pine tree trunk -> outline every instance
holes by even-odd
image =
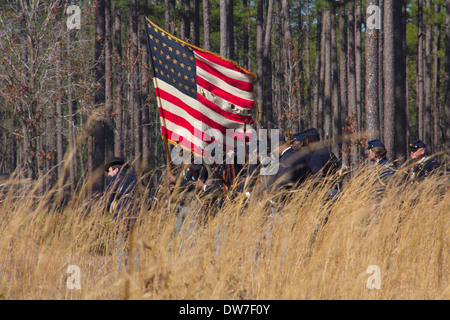
[[[324,87],[323,112],[323,126],[319,127],[319,132],[321,132],[321,136],[323,140],[328,140],[332,131],[331,117],[332,113],[331,106],[332,86],[331,79],[332,81],[331,56],[331,12],[329,8],[324,11],[324,46],[323,50],[324,64]]]
[[[365,102],[366,116],[367,136],[369,140],[371,139],[380,138],[379,126],[378,93],[378,30],[375,28],[367,28],[365,34],[365,64],[366,62],[365,71],[366,86],[365,95],[366,97]],[[378,5],[378,0],[367,0],[367,8],[373,5]]]
[[[304,88],[306,84],[305,82],[304,61],[304,37],[305,35],[303,29],[303,17],[300,13],[297,20],[298,26],[298,34],[297,41],[298,45],[297,49],[298,71],[297,73],[299,78],[296,91],[297,93],[298,108],[297,127],[298,132],[304,124],[302,120],[304,113],[307,109],[306,97]],[[303,5],[301,0],[297,0],[297,5],[301,13]]]
[[[355,30],[354,7],[354,1],[350,1],[348,7],[348,18],[347,48],[348,84],[348,106],[347,131],[349,135],[350,153],[350,165],[354,173],[358,165],[358,158],[357,138],[359,127],[358,123],[357,102],[356,77],[355,48]]]
[[[56,68],[56,86],[57,90],[56,105],[56,145],[58,181],[61,181],[64,173],[63,170],[64,151],[63,142],[63,113],[62,100],[63,96],[62,71],[62,39],[59,39],[59,44],[57,49]]]
[[[210,9],[209,0],[203,0],[202,4],[203,14],[203,48],[206,50],[210,51],[211,49],[211,41],[210,36],[211,38],[210,29]]]
[[[73,74],[71,56],[72,47],[71,34],[69,31],[67,34],[67,68],[68,72],[67,77],[67,91],[68,109],[69,123],[68,128],[69,140],[68,138],[69,146],[69,151],[71,155],[70,160],[69,172],[70,188],[71,194],[75,191],[77,180],[78,173],[77,168],[77,162],[76,137],[76,123],[75,119],[76,105],[76,100],[74,99]]]
[[[379,0],[380,16],[380,28],[378,31],[379,34],[378,43],[379,52],[378,57],[378,88],[379,110],[380,134],[381,139],[384,139],[384,83],[383,78],[384,70],[383,72],[384,62],[384,57],[383,53],[384,43],[384,29],[383,25],[385,17],[384,14],[384,0]]]
[[[394,39],[394,32],[396,31],[394,28],[394,0],[384,0],[383,37],[384,35],[383,44],[383,53],[384,57],[383,61],[384,81],[384,129],[383,133],[384,141],[383,141],[389,155],[395,155],[395,126],[396,122],[395,117],[395,96],[394,92],[395,88],[395,67],[394,50],[395,46]]]
[[[325,57],[326,53],[325,42],[326,35],[329,31],[326,31],[327,25],[326,12],[325,9],[322,15],[323,18],[320,39],[320,43],[321,43],[320,47],[321,49],[319,57],[320,59],[320,66],[318,82],[318,95],[317,100],[318,98],[317,113],[317,124],[316,128],[317,128],[322,138],[324,137],[324,98],[325,98],[324,94],[325,72],[326,65],[325,64]]]
[[[355,15],[355,30],[354,28],[355,36],[355,42],[354,46],[355,54],[355,70],[356,92],[356,99],[357,121],[358,139],[361,139],[361,132],[363,128],[362,115],[361,117],[362,107],[362,93],[363,89],[362,66],[362,38],[361,34],[362,22],[362,5],[361,0],[356,0]],[[361,151],[358,144],[358,159],[359,159]]]
[[[347,79],[347,22],[346,13],[345,0],[341,0],[339,11],[339,90],[340,96],[339,94],[341,112],[340,113],[340,126],[341,134],[345,133],[343,127],[346,123],[346,119],[348,114]],[[342,144],[341,153],[342,151],[342,161],[344,165],[349,166],[349,156],[347,140],[347,135],[343,135],[341,138]]]
[[[295,99],[294,89],[295,71],[293,57],[293,51],[294,47],[292,39],[290,16],[289,15],[290,9],[289,4],[287,0],[282,0],[281,5],[284,36],[282,39],[284,39],[284,45],[281,47],[285,48],[285,64],[284,62],[285,70],[285,87],[287,94],[287,103],[289,107],[290,116],[291,122],[290,128],[292,128],[293,132],[298,132],[298,123],[295,119],[298,113],[297,106]]]
[[[286,106],[284,105],[285,99],[284,93],[285,89],[284,79],[285,73],[283,58],[283,32],[282,28],[281,23],[276,23],[274,27],[276,36],[274,40],[275,42],[275,46],[280,50],[276,50],[274,59],[274,82],[275,86],[274,105],[276,118],[275,122],[278,126],[278,128],[285,128],[288,130],[292,130],[291,125],[290,118],[287,113]],[[281,2],[279,1],[276,3],[277,21],[282,21],[282,9]]]
[[[141,95],[142,117],[142,162],[141,166],[143,172],[150,170],[151,153],[151,132],[150,128],[151,124],[150,119],[150,93],[149,86],[151,81],[149,65],[149,57],[147,48],[146,43],[146,34],[143,29],[141,37],[141,59]]]
[[[405,161],[408,154],[407,129],[408,128],[407,107],[407,100],[406,71],[407,67],[406,62],[406,0],[394,0],[394,44],[395,86],[395,153],[396,151],[395,158],[398,166],[402,165]]]
[[[431,111],[432,93],[432,32],[432,26],[428,17],[425,29],[425,38],[424,42],[425,46],[424,67],[424,133],[423,140],[429,149],[430,152],[434,152],[432,137],[432,115]],[[431,4],[430,0],[426,0],[426,8],[429,13],[431,10]]]
[[[193,19],[191,19],[191,24],[192,36],[191,43],[196,46],[200,46],[200,15],[199,0],[193,0],[191,3],[191,11],[193,14]]]
[[[133,122],[133,127],[132,132],[134,139],[134,159],[129,159],[133,164],[136,172],[140,172],[141,167],[142,147],[141,141],[142,139],[142,129],[141,131],[142,120],[140,94],[140,86],[139,75],[140,71],[139,54],[139,25],[138,0],[132,0],[131,21],[131,50],[130,54],[131,64],[131,103]]]
[[[164,29],[168,31],[170,34],[171,30],[170,17],[171,12],[170,7],[170,0],[164,0]]]
[[[338,48],[337,50],[336,27],[336,16],[334,8],[331,15],[331,61],[332,83],[332,135],[330,140],[333,152],[336,156],[340,157],[341,141],[341,136],[342,132],[341,127],[341,113],[339,91],[339,85],[338,62],[337,56]]]
[[[306,109],[308,113],[305,118],[305,122],[306,122],[308,127],[311,125],[313,116],[313,108],[311,90],[311,68],[310,45],[310,21],[309,4],[308,0],[306,2],[306,32],[305,36],[306,58]],[[318,21],[319,23],[319,18]]]
[[[316,43],[315,66],[313,95],[314,99],[313,103],[312,124],[313,127],[318,128],[319,124],[319,107],[321,91],[320,88],[320,78],[322,67],[323,69],[321,58],[322,37],[322,33],[323,25],[322,26],[323,12],[318,10],[317,15],[317,24]]]
[[[62,62],[63,56],[63,40],[61,36],[58,36],[58,45],[56,51],[56,111],[56,162],[52,161],[51,165],[57,165],[57,177],[56,181],[61,181],[64,185],[64,180],[59,180],[63,178],[63,163],[64,158],[63,135],[63,108],[62,103],[64,91],[62,81],[63,66]],[[55,6],[59,9],[56,15],[57,24],[56,24],[59,28],[63,28],[62,23],[63,8],[60,1],[59,0]],[[54,182],[54,175],[52,181],[49,182],[53,185]],[[50,135],[54,135],[50,130]],[[54,130],[55,126],[51,129]]]
[[[189,16],[190,12],[190,0],[183,0],[184,6],[184,12],[182,18],[181,29],[181,33],[180,35],[182,40],[190,42],[190,20]]]
[[[440,72],[441,58],[437,54],[433,54],[433,94],[432,102],[433,124],[433,148],[436,153],[442,151],[442,138],[440,130],[441,109],[440,90],[441,92]],[[433,47],[432,52],[434,53],[438,52],[441,48],[441,23],[433,23]],[[441,11],[441,4],[434,4],[434,15],[440,15]]]
[[[122,26],[121,19],[121,14],[119,9],[115,6],[114,7],[115,18],[114,23],[114,51],[113,58],[115,87],[114,106],[114,117],[115,129],[116,133],[114,137],[114,154],[117,156],[123,156],[123,113],[122,106],[123,96],[122,65],[123,61],[122,54],[121,31]]]
[[[445,86],[444,109],[444,129],[445,149],[450,151],[450,0],[446,0],[445,4],[446,8],[445,25],[445,58],[444,62],[445,66],[444,65],[445,73]]]
[[[111,0],[105,0],[105,47],[104,51],[105,59],[105,159],[111,159],[114,155],[114,143],[113,120],[113,85],[112,62],[112,58],[111,19]]]
[[[417,109],[417,123],[418,139],[423,139],[424,135],[424,117],[423,119],[424,111],[424,48],[423,11],[423,0],[418,0],[418,12],[417,21],[418,27],[417,36],[418,40],[417,51],[417,87],[416,91]]]
[[[264,77],[263,98],[263,114],[267,114],[267,128],[271,129],[273,125],[272,93],[272,74],[271,51],[271,38],[272,28],[273,12],[274,0],[269,0],[268,5],[267,17],[265,25],[265,31],[263,49],[263,73]]]
[[[251,55],[249,47],[249,42],[250,22],[251,20],[249,16],[245,16],[247,17],[243,19],[243,23],[242,27],[243,31],[243,59],[242,64],[245,69],[249,70],[250,68],[250,55]],[[243,0],[243,8],[244,12],[247,12],[248,8],[248,0]]]
[[[267,116],[263,112],[263,76],[264,78],[263,69],[263,62],[264,30],[263,18],[264,16],[263,12],[264,4],[264,0],[257,0],[257,10],[256,23],[257,27],[256,40],[257,62],[257,68],[256,91],[256,102],[261,112],[261,119],[263,126],[266,122]]]
[[[104,77],[105,69],[104,53],[105,33],[105,0],[96,0],[95,5],[95,28],[94,55],[95,53],[94,65],[96,89],[94,97],[94,102],[96,109],[94,112],[98,112],[104,106],[105,100],[105,81]],[[102,192],[104,188],[104,178],[102,169],[105,161],[105,136],[104,123],[101,119],[101,112],[100,114],[96,114],[93,123],[93,135],[92,166],[93,182],[91,192],[93,193]]]
[[[228,8],[227,4],[227,0],[220,0],[220,55],[225,58],[228,58],[228,38],[227,34],[228,28],[228,14],[227,12]]]
[[[227,13],[226,11],[227,17],[227,30],[226,34],[227,38],[227,55],[228,59],[233,60],[235,59],[234,36],[234,0],[227,0]]]
[[[25,178],[34,179],[35,177],[34,159],[33,155],[35,152],[33,145],[31,122],[30,125],[26,119],[34,117],[33,105],[27,105],[32,101],[28,101],[25,103],[20,101],[18,107],[19,117],[18,121],[19,121],[23,138],[21,139],[22,145],[20,156],[21,160],[18,168],[19,172],[25,172]],[[27,9],[22,1],[18,1],[17,5],[20,11],[19,18],[19,29],[20,49],[21,71],[23,75],[19,85],[24,89],[31,89],[31,81],[30,77],[33,60],[28,58],[33,56],[33,53],[28,51],[33,50],[33,46],[29,44],[27,36]]]

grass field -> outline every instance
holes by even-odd
[[[28,186],[27,191],[12,190],[0,205],[0,298],[6,299],[286,299],[450,299],[450,207],[448,176],[436,177],[416,185],[389,188],[378,204],[374,204],[370,173],[362,172],[346,184],[336,202],[326,201],[327,182],[314,188],[310,183],[285,195],[289,199],[281,205],[275,204],[272,216],[268,200],[279,199],[238,196],[227,202],[216,215],[190,229],[187,222],[180,233],[175,232],[176,199],[168,197],[162,188],[157,196],[159,200],[150,206],[139,203],[139,218],[128,239],[128,264],[118,263],[117,247],[122,243],[123,226],[114,223],[100,202],[85,198],[83,188],[61,207],[57,189],[48,191],[38,197],[39,181]],[[200,208],[199,216],[208,215],[207,200],[192,200],[192,207]]]

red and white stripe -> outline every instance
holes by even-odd
[[[234,148],[235,144],[233,140],[242,140],[245,122],[249,130],[253,121],[249,112],[254,105],[253,90],[253,75],[240,67],[211,53],[197,49],[194,52],[196,64],[197,99],[187,96],[172,85],[160,79],[154,79],[156,94],[160,100],[159,109],[162,127],[162,133],[173,143],[180,143],[183,147],[191,150],[195,153],[201,155],[205,147],[210,143],[215,141]],[[233,139],[226,139],[227,129],[233,129]]]

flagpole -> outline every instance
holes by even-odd
[[[164,135],[164,142],[167,156],[168,160],[168,164],[169,168],[171,174],[173,175],[173,171],[171,157],[169,152],[168,143],[167,135]]]
[[[171,158],[169,150],[168,143],[167,130],[166,133],[163,134],[163,138],[167,156],[169,169],[171,174],[173,175],[172,161]],[[158,108],[159,109],[161,110],[161,103],[160,98],[157,94],[156,97]],[[160,117],[161,124],[163,124],[164,128],[166,128],[165,121],[163,117]],[[153,81],[155,88],[158,88],[157,83],[156,84],[157,80],[156,77],[153,77]]]

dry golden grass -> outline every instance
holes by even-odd
[[[139,221],[128,239],[129,255],[127,268],[118,264],[114,249],[120,239],[121,227],[113,223],[101,203],[82,197],[83,190],[74,195],[64,207],[58,206],[57,190],[48,190],[45,195],[36,196],[40,181],[30,185],[26,193],[10,192],[0,205],[0,296],[5,299],[302,299],[450,299],[450,238],[450,204],[448,190],[448,177],[433,178],[418,185],[389,189],[384,198],[374,207],[370,173],[362,172],[347,183],[339,199],[333,203],[324,201],[327,184],[314,188],[310,183],[289,194],[289,200],[281,207],[275,206],[275,214],[270,216],[269,198],[263,200],[252,197],[248,202],[243,194],[228,203],[213,217],[190,232],[186,222],[181,233],[175,233],[176,199],[165,197],[162,189],[159,193],[159,202],[153,203],[149,211],[145,205],[140,205]],[[69,264],[80,267],[80,289],[69,289],[67,284]],[[380,268],[381,289],[369,289],[367,283],[372,274],[366,271],[372,264]],[[202,216],[209,211],[204,201],[197,201]],[[328,222],[323,223],[328,214]],[[139,263],[135,264],[137,254]]]

